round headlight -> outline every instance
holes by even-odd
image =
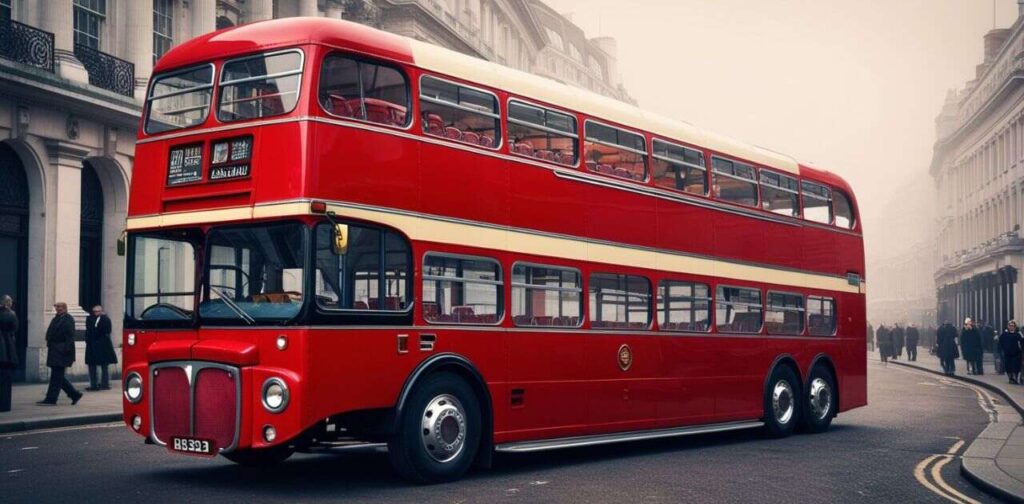
[[[141,376],[135,372],[131,372],[124,382],[124,394],[127,400],[132,403],[137,403],[141,401],[143,394],[143,384]]]
[[[289,392],[287,386],[280,378],[272,377],[265,381],[262,388],[262,403],[265,409],[272,413],[278,413],[282,411],[287,407],[289,400]]]

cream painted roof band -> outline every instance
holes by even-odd
[[[427,43],[409,39],[415,64],[423,69],[444,74],[532,99],[541,101],[649,132],[653,134],[742,158],[761,165],[799,175],[799,167],[795,159],[767,149],[747,144],[706,131],[687,123],[657,115],[617,100],[470,56]]]
[[[427,241],[553,257],[569,260],[588,261],[616,265],[628,265],[657,270],[783,285],[853,293],[867,292],[863,281],[859,286],[849,284],[846,278],[720,260],[604,243],[594,243],[565,237],[544,235],[517,230],[432,218],[428,216],[363,207],[335,204],[328,204],[328,209],[340,216],[361,219],[390,226],[400,230],[416,241]],[[312,214],[309,201],[301,201],[214,210],[161,214],[163,215],[129,218],[126,227],[130,230],[160,227]]]

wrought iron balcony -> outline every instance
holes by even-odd
[[[53,34],[13,20],[0,21],[0,57],[51,72],[54,72],[54,38]]]
[[[134,96],[135,81],[134,74],[134,65],[130,62],[118,58],[81,44],[76,44],[74,50],[75,55],[87,70],[90,84],[120,94],[128,96]]]

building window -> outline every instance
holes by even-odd
[[[812,296],[808,298],[808,331],[811,336],[831,336],[835,334],[836,328],[836,322],[835,303],[834,299],[827,297],[822,297]]]
[[[170,49],[173,44],[173,6],[174,0],[153,0],[153,63],[155,64]]]
[[[420,106],[423,119],[423,129],[425,133],[496,150],[500,142],[500,111],[497,97],[492,93],[460,85],[429,76],[422,76],[420,83]]]
[[[812,182],[804,181],[801,186],[802,187],[804,211],[804,218],[816,222],[827,224],[832,223],[832,203],[831,192],[829,188]]]
[[[658,294],[658,317],[660,329],[668,331],[682,331],[705,332],[710,330],[711,307],[710,287],[705,284],[668,280],[664,280],[659,283]]]
[[[646,158],[646,142],[643,136],[638,134],[590,121],[586,121],[585,126],[585,160],[589,170],[595,172],[626,179],[641,181],[646,180],[647,173]]]
[[[769,334],[786,335],[803,335],[804,321],[804,299],[800,294],[769,292],[767,300],[767,309],[765,315],[765,326]]]
[[[6,22],[12,20],[12,11],[11,0],[0,0],[0,22]]]
[[[501,319],[503,303],[501,297],[502,278],[500,265],[494,260],[487,258],[429,254],[424,257],[423,276],[423,316],[426,321],[432,323],[475,324],[497,324]]]
[[[508,130],[510,150],[515,154],[571,166],[576,165],[578,153],[578,140],[577,119],[570,115],[516,101],[510,101],[508,111]]]
[[[639,276],[596,273],[590,275],[589,294],[591,328],[630,329],[640,330],[649,328],[651,318],[650,302],[651,288],[649,279]]]
[[[750,165],[713,156],[712,160],[713,174],[713,185],[715,197],[722,200],[746,206],[758,207],[758,190],[756,172],[755,168]]]
[[[853,228],[855,224],[852,205],[848,197],[839,190],[833,192],[833,203],[835,215],[835,225],[844,228]]]
[[[799,204],[798,183],[795,178],[761,169],[760,173],[762,208],[776,214],[798,217],[800,212]]]
[[[684,192],[701,195],[707,195],[707,186],[704,154],[700,151],[655,139],[653,143],[652,175],[656,186]]]
[[[398,69],[365,61],[358,60],[339,54],[330,54],[324,60],[321,71],[319,100],[325,111],[332,115],[399,127],[408,125],[409,87],[405,75]]]
[[[746,333],[755,334],[760,332],[762,325],[762,301],[761,292],[756,289],[718,286],[716,293],[716,327],[719,332],[728,333]]]
[[[333,248],[333,225],[321,224],[316,227],[316,272],[315,285],[317,306],[329,310],[351,310],[404,311],[409,307],[411,296],[411,254],[408,242],[395,232],[369,227],[348,225],[348,245],[342,254],[336,254]]]
[[[582,284],[581,275],[578,270],[526,264],[517,264],[513,266],[512,289],[512,308],[513,322],[517,326],[578,327],[582,321]]]
[[[106,17],[106,0],[74,0],[74,42],[100,51],[101,26]]]

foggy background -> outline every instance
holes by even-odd
[[[1016,0],[668,0],[546,0],[554,9],[567,14],[591,36],[612,36],[618,40],[620,71],[626,88],[639,102],[640,107],[793,156],[797,159],[837,173],[853,185],[862,213],[868,259],[868,282],[871,286],[871,268],[893,251],[919,245],[930,238],[934,184],[928,173],[935,136],[934,122],[949,89],[960,88],[975,76],[975,67],[983,61],[983,35],[995,26],[1008,27],[1017,17]]]

